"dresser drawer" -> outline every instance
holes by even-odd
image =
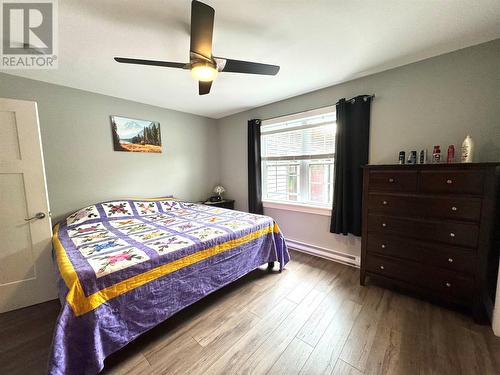
[[[437,193],[466,194],[482,194],[483,188],[483,171],[458,170],[438,171],[428,171],[424,170],[420,172],[420,192]]]
[[[438,198],[422,196],[405,196],[385,194],[369,194],[368,199],[368,208],[370,212],[378,212],[393,215],[417,216],[460,220],[479,221],[481,212],[481,199],[477,198],[448,198]]]
[[[452,299],[464,302],[470,301],[472,297],[473,283],[473,278],[462,276],[454,272],[420,264],[413,262],[400,260],[387,257],[368,254],[365,265],[366,271],[422,287],[427,288],[438,294],[443,296],[447,299]]]
[[[387,256],[395,257],[412,261],[435,267],[439,267],[466,274],[473,274],[476,260],[475,252],[447,245],[437,244],[389,235],[374,233],[369,233],[367,237],[367,251],[371,253],[375,253]]]
[[[475,248],[477,244],[479,229],[476,224],[444,221],[420,220],[394,217],[390,216],[368,214],[368,232],[375,232],[387,234],[395,234],[425,240]]]
[[[406,192],[414,192],[417,188],[417,171],[385,171],[381,170],[379,171],[369,171],[369,191],[374,191]]]

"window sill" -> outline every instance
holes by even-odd
[[[284,202],[272,201],[263,201],[263,207],[268,208],[293,211],[314,214],[327,216],[331,216],[332,210],[331,208],[316,206],[309,205],[297,203]]]

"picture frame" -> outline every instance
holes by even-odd
[[[162,145],[160,123],[156,121],[137,119],[115,115],[110,115],[114,151],[130,152],[161,153],[162,151]]]

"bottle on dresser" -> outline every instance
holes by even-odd
[[[474,143],[470,135],[467,135],[465,139],[462,144],[461,153],[461,162],[464,163],[470,163],[473,161]]]
[[[439,145],[435,145],[433,151],[432,158],[432,162],[435,163],[440,163],[441,161],[441,152],[440,147]]]

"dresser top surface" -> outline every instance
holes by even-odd
[[[500,162],[485,162],[483,163],[458,163],[420,164],[411,165],[409,164],[373,164],[367,165],[362,168],[367,169],[375,169],[382,170],[386,169],[395,170],[412,170],[433,169],[437,170],[444,169],[475,169],[496,168],[500,167]]]

